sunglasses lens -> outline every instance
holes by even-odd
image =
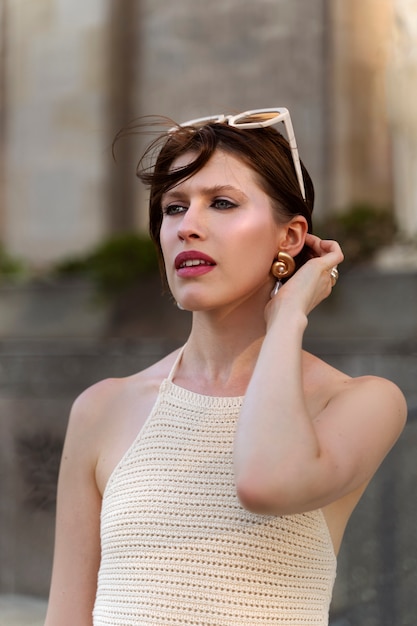
[[[234,118],[234,125],[237,126],[250,123],[259,124],[277,123],[282,114],[278,111],[267,112],[262,112],[251,113],[247,114],[239,115]]]

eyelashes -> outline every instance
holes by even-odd
[[[187,210],[187,207],[180,205],[176,204],[172,204],[162,208],[162,213],[169,216],[172,215],[176,215],[182,213]]]
[[[209,206],[216,208],[217,208],[221,210],[224,210],[228,209],[235,208],[239,205],[227,199],[223,198],[218,198]]]
[[[221,211],[236,208],[238,207],[238,204],[226,198],[216,198],[212,200],[209,206],[211,208],[217,209]],[[162,214],[170,216],[177,215],[183,213],[188,210],[188,206],[185,204],[176,203],[172,203],[162,208]]]

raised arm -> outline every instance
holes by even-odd
[[[337,244],[309,236],[308,242],[318,255],[297,272],[271,301],[267,308],[267,333],[241,411],[235,441],[235,466],[237,490],[243,505],[254,512],[288,514],[320,508],[337,500],[367,483],[401,432],[406,416],[405,400],[397,387],[388,381],[374,377],[352,379],[326,366],[320,370],[324,378],[319,384],[328,389],[326,402],[316,410],[307,400],[304,376],[306,365],[302,350],[302,341],[307,322],[307,314],[331,291],[330,269],[344,258]]]

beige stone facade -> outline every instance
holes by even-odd
[[[1,240],[10,252],[39,266],[71,254],[82,252],[113,232],[130,228],[146,228],[145,200],[133,175],[141,144],[130,140],[118,148],[119,164],[112,163],[110,146],[115,132],[137,115],[158,113],[180,120],[211,113],[277,105],[290,108],[300,151],[316,185],[318,215],[347,208],[355,201],[387,206],[402,195],[393,191],[391,136],[387,108],[386,78],[390,40],[395,14],[393,0],[259,0],[255,2],[236,0],[212,0],[209,11],[204,0],[123,0],[2,0],[0,18],[6,38],[1,51],[0,73],[4,87],[0,103],[0,151],[0,214]]]
[[[394,199],[397,210],[399,226],[405,237],[413,236],[417,237],[417,77],[417,0],[394,0],[394,16],[392,44],[388,61],[388,79],[390,87],[388,98],[388,107],[390,123],[393,130],[393,161],[394,177],[396,182]]]
[[[343,0],[333,0],[329,5],[330,14],[329,31],[331,54],[329,60],[331,87],[329,95],[330,107],[330,135],[328,181],[330,205],[340,210],[355,202],[366,202],[380,206],[390,205],[392,195],[391,142],[387,114],[387,91],[386,72],[390,44],[393,15],[392,0],[351,0],[348,4]]]
[[[107,3],[97,0],[81,3],[50,0],[9,0],[4,5],[6,23],[5,104],[6,127],[5,152],[5,181],[2,238],[11,252],[41,264],[69,253],[83,250],[105,234],[102,209],[104,203],[103,183],[106,107],[106,80],[103,61],[107,25],[105,8]]]

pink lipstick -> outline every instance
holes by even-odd
[[[205,274],[211,271],[216,264],[212,258],[201,252],[192,250],[178,254],[175,260],[175,267],[179,276],[184,277],[193,277]]]

